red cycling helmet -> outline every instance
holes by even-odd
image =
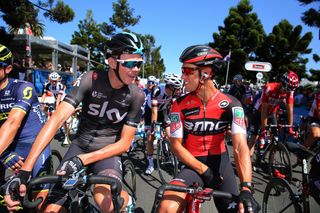
[[[282,87],[289,91],[293,91],[298,87],[299,83],[299,78],[295,72],[291,71],[284,73],[282,77],[281,78],[281,83]]]
[[[216,73],[217,72],[221,69],[221,68],[223,60],[221,59],[223,58],[220,53],[219,53],[214,49],[208,46],[204,45],[194,45],[185,49],[182,53],[179,59],[181,63],[190,63],[200,67],[207,66],[213,67]]]

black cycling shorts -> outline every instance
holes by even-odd
[[[223,183],[219,186],[213,189],[228,192],[234,195],[234,196],[238,196],[239,192],[235,174],[227,153],[224,153],[220,155],[211,155],[209,156],[195,157],[200,161],[210,167],[214,173],[217,177],[219,175],[223,177]],[[202,187],[204,186],[204,182],[199,174],[190,168],[186,167],[182,169],[182,170],[173,181],[178,181],[182,182],[188,186],[195,184],[193,183],[198,183]],[[230,212],[229,206],[233,201],[233,200],[222,198],[214,198],[215,205],[219,212]],[[209,185],[204,187],[210,187]],[[237,212],[236,208],[234,212]]]

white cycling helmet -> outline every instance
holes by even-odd
[[[154,82],[154,84],[157,80],[158,79],[154,76],[152,75],[148,77],[147,80],[149,82]]]
[[[49,79],[53,81],[58,81],[60,79],[60,75],[56,72],[52,72],[49,76]]]
[[[168,74],[164,76],[164,81],[166,85],[168,85],[172,86],[176,89],[178,89],[182,88],[182,80],[178,75],[174,74]]]

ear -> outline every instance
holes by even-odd
[[[115,69],[116,68],[116,64],[117,62],[115,58],[111,57],[110,57],[106,60],[108,60],[108,63],[111,68]]]
[[[9,74],[10,73],[12,69],[12,65],[8,65],[5,70],[6,74]]]

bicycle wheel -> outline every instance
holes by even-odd
[[[276,145],[270,150],[269,156],[269,160],[268,169],[270,175],[274,177],[284,178],[290,182],[291,182],[292,178],[292,167],[289,152],[285,146],[284,144],[280,143]]]
[[[123,165],[123,182],[126,190],[133,199],[136,200],[136,174],[133,163],[128,159],[127,159],[123,162],[122,167]]]
[[[51,165],[50,174],[54,174],[54,173],[60,164],[62,160],[62,157],[59,151],[52,149],[51,148],[51,153],[50,157]]]
[[[293,192],[293,190],[287,181],[283,179],[279,178],[272,178],[270,182],[267,185],[264,194],[263,198],[262,211],[265,213],[270,213],[274,212],[279,213],[279,212],[288,213],[302,213],[302,209],[300,204],[299,203],[300,196],[297,194]]]
[[[157,162],[159,175],[161,180],[163,184],[167,183],[173,179],[177,174],[177,160],[173,153],[172,154],[170,143],[166,140],[160,140],[158,144],[157,153]]]

